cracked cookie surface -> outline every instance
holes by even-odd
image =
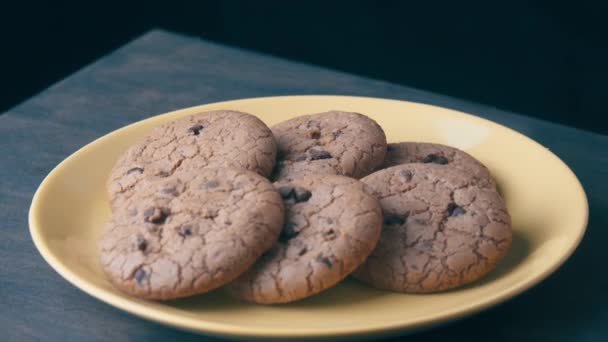
[[[387,145],[387,151],[385,160],[383,166],[385,168],[402,164],[417,163],[421,163],[441,165],[451,168],[455,168],[467,171],[476,180],[487,181],[495,187],[495,182],[486,166],[467,153],[459,149],[452,147],[440,144],[417,142],[401,142],[399,143],[391,143]]]
[[[272,127],[272,131],[276,139],[279,151],[274,176],[276,180],[288,180],[307,174],[333,174],[361,178],[382,165],[386,152],[386,138],[383,130],[376,122],[364,115],[357,113],[333,111],[300,116],[280,123]]]
[[[476,182],[468,173],[434,164],[404,164],[375,172],[361,180],[373,190],[379,201],[383,211],[384,223],[380,240],[376,248],[364,263],[353,273],[354,277],[378,288],[402,292],[421,293],[435,292],[454,288],[474,281],[490,271],[507,252],[512,241],[511,221],[503,200],[494,187]]]
[[[109,222],[104,226],[99,242],[101,261],[104,271],[115,287],[124,292],[141,298],[168,299],[183,297],[209,291],[230,281],[249,268],[261,254],[270,248],[280,233],[284,216],[284,209],[281,197],[272,184],[265,178],[253,172],[242,169],[222,168],[206,168],[195,173],[178,173],[168,178],[158,180],[141,189],[120,208],[114,212]]]
[[[378,241],[382,224],[382,214],[377,200],[364,189],[364,184],[354,179],[335,175],[309,175],[290,182],[280,182],[274,183],[285,203],[286,216],[282,231],[276,244],[255,263],[253,267],[228,286],[229,291],[236,297],[249,301],[266,304],[291,302],[313,295],[336,284],[365,260]]]
[[[195,171],[207,166],[214,167],[232,166],[246,168],[267,177],[271,174],[276,158],[276,144],[269,128],[255,116],[245,113],[227,110],[220,110],[196,114],[170,122],[156,128],[139,142],[128,149],[117,161],[107,182],[107,191],[113,208],[119,207],[148,182],[167,177],[178,171]]]

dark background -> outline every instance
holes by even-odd
[[[77,2],[73,3],[26,1],[0,5],[0,72],[2,83],[0,95],[0,112],[4,111],[152,28],[160,28],[232,45],[428,90],[606,134],[608,130],[604,101],[608,74],[607,14],[608,1],[507,1],[503,2],[481,1],[468,2],[458,1],[202,1],[192,3],[176,2]]]

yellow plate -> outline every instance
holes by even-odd
[[[583,188],[571,170],[557,157],[538,143],[512,130],[481,118],[439,107],[409,102],[372,98],[337,96],[286,96],[238,100],[193,107],[153,117],[117,130],[85,146],[58,165],[44,180],[34,196],[29,215],[30,231],[37,248],[48,263],[68,281],[94,297],[138,316],[169,325],[208,334],[232,337],[330,337],[396,333],[432,325],[468,315],[508,299],[538,283],[559,267],[572,253],[584,234],[588,215],[587,201]],[[288,305],[265,306],[242,303],[229,298],[220,291],[171,302],[157,302],[134,299],[115,291],[104,277],[96,253],[96,236],[110,212],[104,189],[105,180],[116,158],[131,144],[157,125],[195,112],[215,109],[232,109],[253,113],[270,125],[301,114],[337,109],[364,113],[377,120],[385,130],[389,141],[424,141],[441,143],[457,147],[469,152],[487,165],[496,178],[513,219],[514,243],[508,255],[498,268],[481,280],[467,287],[440,294],[424,295],[408,295],[374,290],[350,279],[331,289],[311,298]]]

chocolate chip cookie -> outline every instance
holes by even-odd
[[[373,190],[380,202],[384,217],[384,225],[379,244],[362,266],[353,273],[355,277],[378,288],[402,292],[423,293],[435,292],[454,288],[474,281],[490,271],[507,252],[512,241],[511,221],[503,200],[494,187],[479,183],[466,172],[436,164],[404,164],[375,172],[361,180]]]
[[[196,114],[173,121],[156,128],[142,140],[130,148],[119,158],[111,172],[107,185],[108,194],[113,208],[119,207],[149,181],[167,177],[179,171],[195,171],[206,167],[237,166],[254,171],[264,176],[269,176],[274,166],[276,154],[276,144],[269,128],[255,116],[245,113],[226,110],[220,110]]]
[[[291,302],[310,296],[334,285],[345,277],[361,263],[375,247],[379,237],[382,224],[381,210],[376,199],[364,189],[364,184],[354,179],[335,175],[310,175],[287,182],[280,182],[275,184],[285,203],[286,217],[279,240],[272,249],[262,256],[251,269],[228,286],[229,290],[234,296],[249,301],[266,304]]]
[[[333,111],[323,113],[300,116],[280,123],[272,127],[272,131],[277,141],[279,152],[274,178],[278,180],[283,179],[289,180],[302,175],[311,174],[335,174],[359,178],[364,176],[381,166],[386,154],[386,138],[382,129],[375,121],[364,115],[357,113]]]
[[[440,144],[416,142],[401,142],[388,144],[386,157],[383,167],[386,168],[396,165],[414,163],[423,163],[440,165],[444,165],[445,167],[461,169],[469,173],[474,179],[485,180],[495,186],[495,182],[492,177],[488,169],[479,161],[467,153],[456,148]]]
[[[171,299],[205,292],[227,283],[249,268],[262,253],[269,249],[277,238],[283,225],[284,211],[283,203],[280,195],[268,180],[256,173],[242,169],[222,168],[206,168],[193,173],[183,172],[156,181],[141,189],[125,202],[124,206],[115,210],[110,221],[104,227],[99,243],[102,266],[109,279],[116,288],[128,294],[142,298],[159,299]]]

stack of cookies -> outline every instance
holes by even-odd
[[[158,127],[119,158],[110,175],[107,188],[113,214],[99,238],[102,268],[115,288],[135,297],[164,300],[196,295],[222,286],[236,298],[263,304],[284,303],[308,297],[333,286],[349,275],[373,287],[407,293],[431,293],[455,288],[478,279],[491,270],[506,253],[511,243],[510,217],[488,169],[467,153],[451,147],[427,143],[404,142],[387,145],[385,134],[376,122],[362,114],[336,111],[300,116],[269,128],[255,116],[237,111],[222,110],[202,113],[183,118]]]

